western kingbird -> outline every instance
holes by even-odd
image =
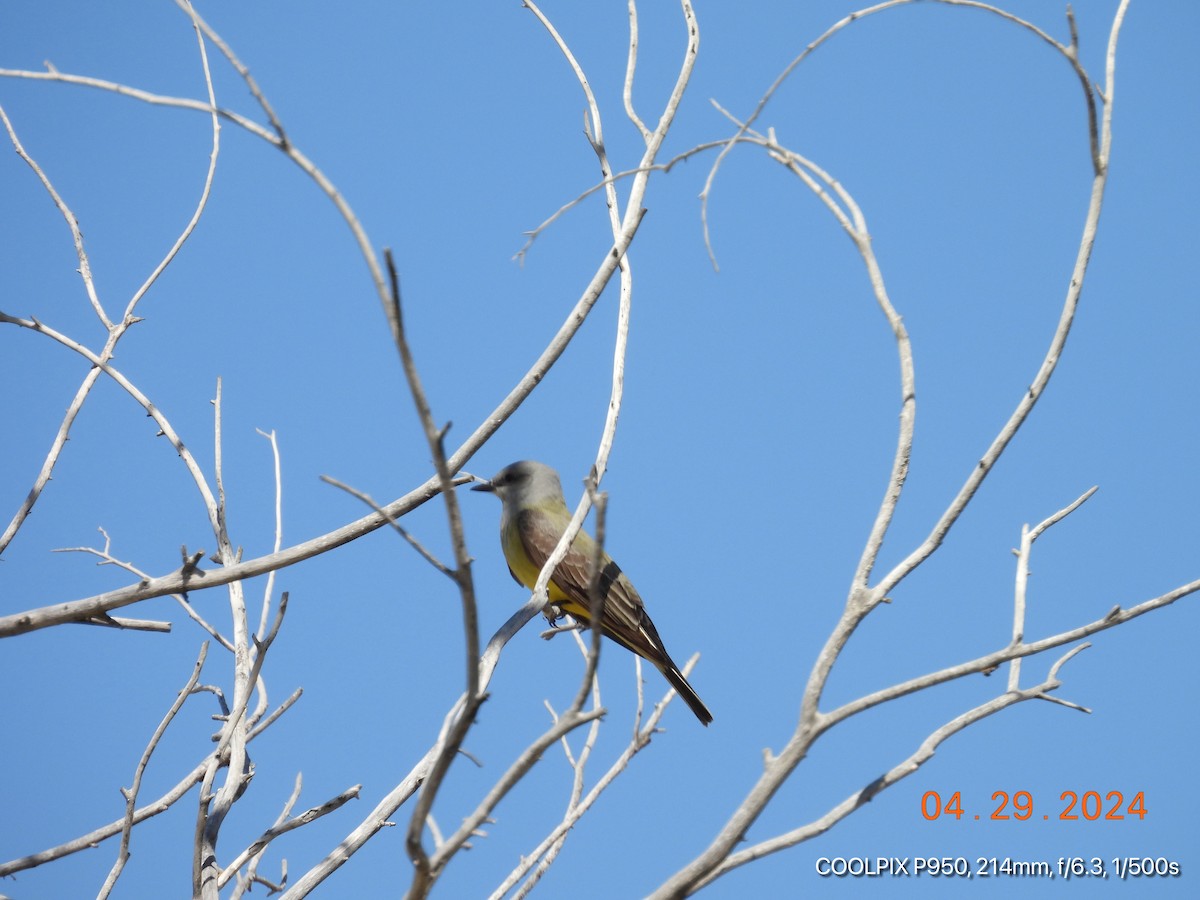
[[[501,470],[488,484],[476,485],[472,490],[495,493],[502,501],[501,544],[511,574],[518,583],[532,590],[542,569],[573,517],[566,505],[558,474],[550,467],[535,461],[518,461]],[[605,599],[599,626],[601,633],[654,665],[706,727],[714,718],[670,657],[633,584],[606,552],[601,551],[601,575],[598,586]],[[582,624],[595,627],[590,610],[589,584],[596,547],[591,537],[581,530],[548,584],[549,601]]]

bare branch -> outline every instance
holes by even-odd
[[[434,462],[446,510],[456,565],[451,575],[459,590],[462,609],[465,653],[466,683],[462,710],[447,733],[439,741],[439,748],[414,809],[406,835],[406,846],[414,867],[414,873],[408,896],[423,897],[429,892],[436,874],[422,843],[424,830],[442,781],[475,719],[476,711],[484,699],[479,683],[479,633],[477,608],[469,555],[457,496],[443,446],[443,432],[436,427],[405,333],[398,273],[390,250],[385,250],[392,299],[388,318],[413,400]]]
[[[563,819],[532,852],[523,856],[521,862],[492,893],[490,900],[499,900],[510,891],[524,878],[528,877],[516,893],[515,898],[527,896],[551,865],[573,827],[592,807],[607,787],[627,769],[634,756],[648,746],[675,691],[670,690],[654,708],[643,725],[641,721],[642,680],[640,676],[640,658],[634,657],[637,662],[638,705],[633,732],[630,741],[585,797],[578,799],[582,791],[583,765],[594,744],[596,733],[594,723],[578,763],[573,763],[575,775],[571,799]],[[698,657],[694,655],[681,669],[685,677],[691,674]],[[594,705],[599,706],[598,696]],[[563,742],[567,748],[565,736]]]
[[[171,623],[167,621],[155,620],[134,619],[123,617],[105,616],[81,624],[90,624],[107,627],[115,627],[125,630],[159,633],[170,633],[172,629]]]
[[[169,264],[192,233],[207,204],[219,151],[219,124],[216,116],[212,116],[212,148],[203,189],[191,219],[166,255],[131,299],[120,322],[115,324],[108,318],[100,303],[91,274],[90,266],[77,220],[45,175],[23,149],[4,111],[0,107],[0,115],[18,152],[33,169],[51,196],[70,228],[80,263],[80,273],[93,308],[109,334],[99,357],[106,364],[112,357],[118,343],[131,325],[139,321],[133,314],[136,305]],[[66,442],[73,423],[99,376],[99,371],[92,369],[85,376],[67,410],[32,488],[0,538],[0,554],[10,544],[49,481]],[[200,39],[200,57],[211,108],[215,106],[211,77],[202,41]],[[32,74],[0,70],[0,76]],[[14,321],[6,316],[0,316],[0,321]]]
[[[710,879],[802,759],[817,736],[860,704],[882,702],[884,695],[918,689],[912,682],[883,691],[824,716],[816,709],[827,677],[843,645],[869,610],[886,598],[893,588],[936,550],[1043,392],[1059,360],[1074,317],[1095,238],[1106,181],[1111,135],[1112,79],[1116,41],[1125,4],[1116,16],[1111,34],[1104,123],[1101,132],[1100,165],[1095,165],[1092,191],[1080,245],[1060,321],[1039,372],[1009,420],[933,529],[929,537],[875,586],[867,589],[866,579],[875,554],[874,542],[881,541],[893,514],[907,466],[906,447],[911,448],[912,397],[908,371],[903,360],[905,339],[897,332],[901,343],[903,403],[900,436],[892,477],[841,618],[828,639],[809,677],[797,730],[779,755],[768,759],[765,771],[707,849],[661,886],[655,897],[685,896]],[[1021,645],[990,655],[995,658],[978,669],[1075,639],[1111,625],[1133,612],[1116,609],[1099,622],[1033,645]],[[852,21],[899,4],[894,2],[868,8],[838,23],[800,55],[762,99],[754,115],[738,130],[741,137],[785,76],[820,43]],[[881,298],[882,280],[868,257],[864,257],[877,297]],[[780,153],[776,156],[803,179],[805,169],[799,161]],[[1200,582],[1157,599],[1163,605],[1200,587]],[[935,681],[963,675],[946,670],[931,677]],[[865,227],[860,230],[865,243]]]
[[[195,10],[188,0],[176,0],[177,6],[187,14],[201,31],[219,50],[243,80],[252,95],[267,117],[281,144],[287,145],[287,136],[273,109],[248,69],[234,53],[227,43],[208,24]]]
[[[208,652],[208,641],[202,644],[191,674],[186,684],[178,693],[175,700],[151,737],[136,767],[131,788],[121,790],[126,800],[126,812],[122,823],[120,844],[117,858],[98,894],[99,900],[105,900],[111,893],[128,859],[131,834],[136,814],[136,802],[145,770],[152,755],[168,727],[191,693],[201,674]]]
[[[221,873],[218,886],[224,886],[233,875],[252,858],[259,856],[274,839],[295,829],[308,824],[338,809],[352,799],[357,799],[362,789],[362,785],[355,785],[320,805],[309,809],[295,817],[289,817],[290,810],[298,796],[301,778],[297,776],[294,792],[277,821],[240,854]]]
[[[277,438],[274,430],[268,433],[256,428],[256,431],[271,443],[275,492],[274,516],[275,522],[273,552],[278,553],[282,546],[283,521],[282,516],[282,484],[281,461]],[[274,595],[275,571],[269,572],[264,590],[259,625],[256,631],[257,639],[262,640],[266,633],[271,600]]]
[[[1067,516],[1093,495],[1098,488],[1092,487],[1070,505],[1052,515],[1031,530],[1028,525],[1023,526],[1020,547],[1017,553],[1017,568],[1014,591],[1014,609],[1013,644],[1018,645],[1023,641],[1029,573],[1029,565],[1033,543],[1043,532]],[[1019,687],[1020,675],[1020,657],[1011,662],[1008,684],[1009,690],[1015,690]]]
[[[21,871],[31,869],[81,851],[95,848],[102,841],[120,834],[127,818],[123,817],[61,845],[4,863],[0,863],[0,878],[7,877]],[[194,786],[202,781],[216,755],[215,750],[204,757],[202,761],[169,790],[157,799],[136,810],[133,819],[135,825],[166,811],[188,793]],[[251,732],[248,740],[253,740],[262,732],[299,698],[301,691],[297,691],[277,712]],[[199,690],[201,686],[195,685],[191,692]]]
[[[264,731],[297,702],[303,694],[303,688],[296,688],[291,695],[270,714],[259,722],[253,725],[248,736],[248,740],[252,740]]]
[[[900,581],[919,566],[939,546],[1027,418],[1045,390],[1059,362],[1077,310],[1087,270],[1097,233],[1100,213],[1107,181],[1108,161],[1111,143],[1112,67],[1110,63],[1109,78],[1101,144],[1101,163],[1094,178],[1082,235],[1060,319],[1042,363],[1031,385],[1022,396],[1016,408],[924,542],[882,579],[874,589],[876,596],[883,596],[891,592]],[[1123,2],[1114,24],[1110,46],[1110,62],[1115,49],[1116,39],[1125,4]]]
[[[462,825],[430,859],[431,870],[438,872],[486,819],[503,798],[540,759],[545,750],[574,728],[598,718],[606,712],[602,709],[594,709],[584,712],[568,711],[524,751],[518,757],[492,788],[473,813],[466,817]]]
[[[595,511],[593,558],[590,562],[591,568],[588,591],[593,620],[596,624],[602,621],[607,596],[600,588],[603,563],[607,494],[596,492],[595,482],[590,478],[586,480],[586,490],[591,496]],[[590,694],[598,690],[597,673],[602,643],[602,629],[594,626],[591,630],[590,648],[585,655],[585,669],[579,690],[568,711],[581,711]]]
[[[644,210],[639,209],[633,220],[624,222],[619,241],[608,251],[596,273],[559,331],[520,382],[447,461],[450,472],[457,472],[476,451],[520,405],[562,353],[587,316],[637,232]],[[0,617],[0,638],[94,616],[135,602],[184,590],[187,585],[179,572],[84,599]],[[288,566],[347,543],[382,526],[388,519],[376,512],[326,534],[278,552],[206,573],[205,587],[216,587]],[[436,476],[384,508],[387,516],[397,518],[425,502],[441,490]]]
[[[632,96],[634,79],[637,63],[637,53],[639,40],[638,31],[638,17],[636,0],[629,0],[628,4],[629,28],[629,46],[627,58],[627,65],[623,91],[623,100],[626,114],[642,136],[644,141],[648,142],[651,137],[651,132],[636,113]]]
[[[1098,485],[1090,488],[1068,506],[1060,510],[1038,524],[1031,532],[1031,542],[1035,540],[1049,528],[1061,521],[1076,510],[1096,493],[1098,489]]]
[[[1025,691],[1006,693],[962,714],[931,733],[912,754],[881,776],[850,796],[814,822],[767,840],[759,842],[730,855],[693,886],[697,890],[737,867],[793,846],[823,833],[883,791],[916,772],[933,757],[938,747],[949,738],[985,718],[1027,700],[1042,698],[1061,684],[1052,674],[1046,681]],[[673,896],[660,890],[651,896]]]
[[[267,653],[277,636],[287,610],[288,592],[283,593],[270,631],[262,641],[255,641],[256,652],[251,657],[244,603],[235,583],[230,593],[235,632],[234,704],[221,730],[215,754],[219,758],[228,754],[227,777],[215,796],[209,797],[208,792],[215,770],[206,773],[202,789],[197,821],[196,852],[197,867],[195,875],[197,887],[206,893],[215,893],[220,873],[217,862],[216,847],[219,831],[234,802],[240,797],[253,774],[246,750],[251,731],[247,711],[253,687],[258,682]]]

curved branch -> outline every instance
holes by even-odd
[[[1062,664],[1077,651],[1072,650],[1056,663],[1045,681],[1025,691],[1007,692],[956,717],[931,733],[914,752],[882,775],[851,795],[814,822],[769,839],[761,841],[732,854],[696,885],[697,890],[730,871],[748,863],[796,845],[824,833],[882,792],[916,772],[934,756],[939,746],[952,736],[986,718],[1027,700],[1043,698],[1062,685],[1056,675]]]
[[[929,538],[874,586],[868,589],[864,575],[874,557],[872,545],[881,539],[894,511],[905,468],[906,424],[902,413],[900,440],[892,477],[844,611],[819,656],[806,686],[800,721],[781,754],[769,758],[764,772],[706,849],[661,886],[653,896],[661,898],[686,896],[713,877],[808,751],[817,736],[848,712],[845,707],[825,717],[816,709],[825,681],[841,649],[864,616],[938,548],[1042,394],[1059,360],[1074,317],[1095,238],[1106,184],[1111,143],[1111,124],[1116,44],[1128,0],[1123,0],[1113,22],[1108,51],[1104,117],[1100,132],[1100,164],[1095,166],[1092,190],[1081,240],[1058,327],[1036,377],[1009,420],[935,526]],[[785,74],[827,37],[859,17],[901,4],[902,0],[878,5],[841,21],[796,58]],[[1046,642],[1007,649],[995,655],[999,661],[1026,655],[1077,637],[1061,635]],[[1116,608],[1102,620],[1068,634],[1082,636],[1112,625],[1134,613]],[[1200,588],[1200,581],[1157,599],[1161,606]],[[879,695],[902,689],[920,689],[910,682],[858,702],[884,702]],[[740,127],[737,136],[743,137],[754,117]],[[867,266],[875,285],[877,271]],[[911,403],[905,386],[905,410]],[[934,678],[957,677],[937,672]],[[765,105],[765,96],[755,114]]]

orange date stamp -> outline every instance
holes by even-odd
[[[1022,790],[1011,793],[999,789],[991,795],[991,802],[975,814],[963,808],[962,791],[954,791],[944,803],[939,791],[925,791],[921,799],[921,814],[926,821],[935,821],[950,817],[960,822],[965,816],[968,820],[1008,821],[1048,820],[1065,821],[1107,821],[1144,820],[1148,813],[1143,791],[1138,791],[1127,800],[1125,792],[1115,790],[1106,792],[1065,790],[1061,793],[1056,803],[1036,811],[1032,792]]]

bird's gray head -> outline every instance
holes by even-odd
[[[508,506],[512,505],[521,508],[537,504],[543,500],[556,498],[562,503],[563,494],[559,476],[553,468],[536,461],[522,460],[505,467],[491,479],[490,483],[477,485],[472,490],[495,493]]]

